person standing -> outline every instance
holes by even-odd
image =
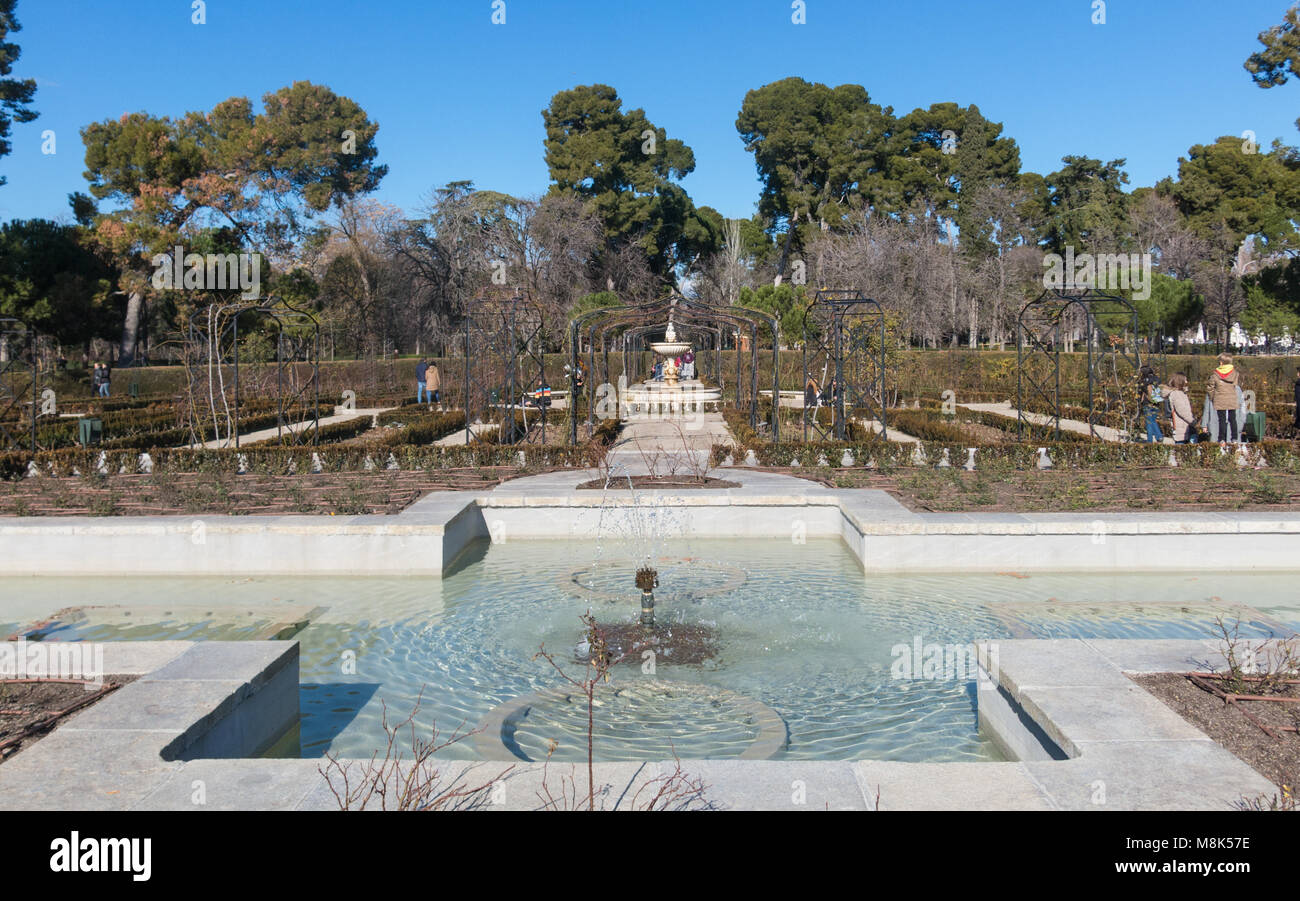
[[[437,403],[441,409],[440,392],[440,374],[436,363],[429,362],[425,374],[425,386],[429,396],[429,404]]]
[[[1297,368],[1295,375],[1296,376],[1294,388],[1295,411],[1294,412],[1294,424],[1297,429],[1300,429],[1300,368]]]
[[[421,404],[425,403],[426,388],[426,379],[428,364],[427,360],[422,357],[417,362],[415,369],[415,375],[417,383],[417,403]]]
[[[1193,430],[1194,414],[1188,393],[1189,381],[1184,373],[1174,373],[1170,381],[1168,396],[1173,426],[1173,440],[1179,444],[1191,443],[1195,435]]]
[[[1153,368],[1148,365],[1143,365],[1140,371],[1140,376],[1142,395],[1142,409],[1145,427],[1145,440],[1149,443],[1162,443],[1164,438],[1158,422],[1158,415],[1164,400],[1163,391]]]
[[[820,386],[813,376],[809,376],[804,391],[804,405],[806,409],[812,408],[818,405],[821,392]]]
[[[1239,442],[1238,417],[1240,378],[1230,354],[1224,353],[1218,356],[1219,365],[1210,376],[1210,381],[1207,389],[1217,418],[1219,443],[1224,445],[1229,439],[1234,443]]]

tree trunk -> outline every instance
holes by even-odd
[[[790,222],[783,246],[774,283],[778,288],[782,283],[789,256],[796,220]]]
[[[143,304],[143,298],[141,293],[137,291],[129,295],[123,327],[120,356],[118,362],[118,366],[130,366],[134,361],[137,351]]]

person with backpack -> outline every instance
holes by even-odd
[[[1140,382],[1142,393],[1142,408],[1145,424],[1145,440],[1149,443],[1163,443],[1164,436],[1158,422],[1158,415],[1164,403],[1164,393],[1154,370],[1150,365],[1143,365],[1140,370]]]
[[[1231,354],[1223,353],[1218,356],[1219,365],[1211,375],[1207,391],[1217,419],[1217,437],[1220,444],[1225,444],[1230,434],[1232,443],[1238,443],[1240,439],[1237,415],[1240,404],[1239,390],[1241,386],[1240,375],[1233,363]]]

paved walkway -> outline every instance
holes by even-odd
[[[887,440],[897,443],[908,444],[920,444],[920,439],[905,433],[893,426],[887,427]],[[877,420],[859,420],[860,423],[878,435],[882,429],[881,423]]]
[[[377,422],[377,416],[394,408],[364,408],[341,411],[339,407],[335,407],[335,414],[319,419],[319,427],[350,421],[363,417],[370,417],[373,423]],[[281,432],[276,426],[251,432],[239,434],[240,446],[276,439]],[[233,442],[227,438],[212,440],[198,444],[189,444],[180,446],[186,449],[216,449],[234,446]],[[302,423],[295,423],[299,427]]]
[[[716,412],[699,412],[685,414],[638,416],[627,421],[619,439],[610,450],[611,462],[626,467],[628,474],[639,475],[655,474],[664,475],[675,473],[681,475],[706,468],[714,444],[734,444],[735,440],[728,430],[721,414]]]
[[[434,444],[438,446],[465,446],[468,442],[466,429],[462,427],[444,438],[436,440]],[[475,435],[482,437],[487,433],[497,431],[498,424],[489,424],[477,421],[470,426]]]
[[[1019,413],[1009,402],[994,403],[957,404],[957,406],[977,412],[986,412],[1012,419],[1018,419]],[[1129,440],[1129,436],[1127,431],[1101,425],[1094,426],[1096,435],[1103,440],[1116,443]],[[1086,422],[1063,418],[1059,421],[1061,430],[1086,435],[1092,434]],[[1049,426],[1054,423],[1054,418],[1045,414],[1026,412],[1025,419],[1032,423]],[[1171,444],[1175,443],[1167,436],[1162,443]]]

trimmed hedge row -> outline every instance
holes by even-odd
[[[391,467],[406,471],[431,471],[480,467],[512,467],[523,469],[587,467],[615,439],[621,426],[617,420],[602,420],[589,443],[576,445],[524,445],[510,446],[482,444],[463,446],[411,445],[330,445],[293,447],[269,445],[219,449],[153,448],[148,450],[154,473],[239,473],[242,464],[245,472],[277,474],[312,472],[318,465],[325,472],[358,472]],[[76,447],[38,453],[16,452],[0,453],[0,479],[24,478],[33,460],[41,473],[62,476],[95,473],[102,465],[110,473],[139,473],[141,460],[139,451]]]
[[[1183,445],[1119,444],[1096,442],[1062,443],[994,445],[977,448],[975,460],[977,469],[1026,470],[1038,468],[1039,448],[1044,448],[1055,469],[1134,468],[1168,467],[1174,459],[1178,466],[1235,469],[1240,463],[1233,447],[1221,452],[1218,445]],[[814,444],[791,443],[769,444],[740,450],[727,445],[714,445],[710,463],[719,467],[729,455],[736,464],[744,458],[746,450],[752,450],[759,466],[778,468],[795,466],[832,469],[875,468],[884,471],[907,467],[938,466],[945,460],[954,467],[966,463],[968,443],[925,442],[905,445],[880,440],[862,443],[836,443]],[[1268,440],[1262,443],[1243,446],[1247,465],[1263,464],[1285,472],[1300,472],[1300,449],[1292,442]]]
[[[377,446],[386,446],[431,444],[464,428],[466,419],[464,411],[450,411],[414,417],[407,417],[405,428],[395,429],[385,435],[378,437],[371,443]]]
[[[317,447],[258,446],[238,449],[200,450],[161,448],[148,451],[155,473],[239,473],[242,461],[245,472],[272,474],[304,473],[313,472],[317,461],[324,472],[360,472],[369,470],[394,468],[406,471],[434,471],[450,469],[509,466],[524,469],[587,466],[590,450],[585,446],[414,446],[378,447],[333,445]],[[35,455],[39,472],[62,477],[95,473],[103,453],[103,468],[112,473],[140,473],[140,455],[134,451],[103,451],[72,448]],[[32,455],[12,452],[0,455],[0,478],[11,479],[25,476]]]

